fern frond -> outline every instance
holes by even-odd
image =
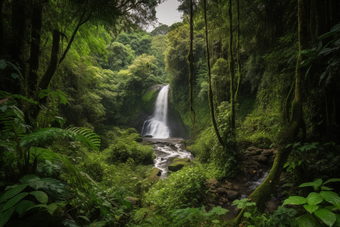
[[[75,132],[79,135],[81,135],[85,138],[82,138],[88,140],[97,148],[94,150],[98,150],[100,146],[100,143],[101,141],[99,136],[91,130],[83,127],[69,127],[65,130],[73,131],[71,132]]]
[[[92,132],[91,136],[87,136],[87,134],[84,135],[80,134],[84,132],[80,131],[80,133],[68,129],[66,130],[58,128],[54,128],[52,127],[50,128],[44,128],[37,131],[29,134],[25,136],[21,139],[20,146],[28,148],[39,144],[43,144],[48,142],[52,139],[57,139],[61,137],[65,137],[80,141],[81,142],[90,148],[95,150],[99,150],[100,139],[98,143],[98,141],[94,135],[96,135],[96,134]]]

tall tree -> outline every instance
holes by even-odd
[[[237,22],[238,20],[237,27],[237,48],[236,46],[237,52],[237,56],[238,74],[238,78],[237,87],[235,93],[235,100],[236,102],[239,93],[240,85],[242,81],[242,70],[241,66],[240,51],[240,15],[239,0],[237,0]]]
[[[193,52],[193,3],[192,1],[194,0],[190,0],[190,34],[189,49],[187,57],[187,59],[189,67],[189,98],[190,106],[191,118],[192,130],[192,134],[193,138],[195,136],[194,132],[195,118],[194,103],[193,98],[194,78],[194,74],[193,76],[194,70],[193,63],[194,59]]]
[[[302,100],[303,78],[304,73],[301,64],[303,56],[301,52],[306,46],[308,39],[308,12],[309,0],[298,0],[298,34],[299,52],[296,65],[295,80],[295,95],[292,107],[292,114],[291,121],[289,124],[278,136],[279,145],[278,152],[275,158],[271,171],[266,179],[249,197],[252,201],[256,203],[259,210],[261,213],[265,208],[265,204],[270,198],[270,196],[275,189],[275,185],[278,183],[283,167],[287,160],[292,150],[291,146],[287,147],[287,145],[296,142],[298,133],[300,129],[304,129],[304,125],[302,107]],[[239,214],[236,220],[237,223],[240,223],[246,209],[243,209]]]
[[[220,144],[224,147],[225,147],[225,144],[218,130],[216,121],[215,116],[212,88],[211,82],[211,78],[210,59],[209,49],[208,30],[208,26],[206,12],[207,11],[206,6],[206,0],[204,0],[203,3],[203,8],[205,27],[205,34],[206,54],[206,58],[208,73],[208,94],[210,113],[211,117],[214,128],[216,134]]]
[[[233,30],[232,25],[233,27],[232,16],[232,0],[229,0],[229,6],[228,10],[229,18],[229,52],[228,57],[229,63],[230,83],[230,95],[231,115],[231,128],[235,129],[235,104],[234,106],[235,100],[234,81],[234,66],[233,47]]]

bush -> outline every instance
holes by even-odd
[[[203,166],[199,165],[185,167],[180,171],[172,173],[170,177],[155,184],[154,187],[150,188],[147,194],[145,199],[148,204],[153,205],[163,210],[179,209],[194,206],[196,207],[202,204],[202,198],[205,193],[206,189],[205,181],[207,178],[207,171]]]
[[[213,128],[211,126],[200,133],[194,144],[191,148],[191,152],[198,158],[200,162],[205,163],[209,162],[209,161],[211,157],[211,149],[214,145],[215,144]]]
[[[137,142],[126,139],[122,138],[124,139],[120,139],[116,140],[115,144],[113,144],[108,148],[103,151],[103,152],[107,157],[107,161],[109,164],[118,163],[125,163],[130,157],[137,164],[145,164],[143,165],[153,164],[154,155],[153,150],[150,146],[142,145],[137,143]]]

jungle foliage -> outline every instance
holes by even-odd
[[[155,20],[155,8],[163,0],[124,0],[120,1],[92,0],[0,0],[0,226],[204,226],[340,226],[339,203],[339,179],[337,174],[340,170],[339,136],[340,76],[340,4],[338,0],[213,0],[180,0],[179,11],[183,13],[182,21],[171,25],[159,24],[149,33],[145,31],[146,26]],[[156,181],[150,180],[154,155],[152,145],[142,145],[139,133],[128,126],[154,93],[147,93],[148,87],[170,83],[170,103],[180,114],[190,133],[190,140],[186,142],[187,147],[195,156],[195,161],[167,178]],[[234,222],[224,223],[220,217],[229,211],[219,206],[208,211],[204,205],[207,190],[206,181],[213,178],[220,180],[230,179],[238,174],[242,167],[243,150],[250,146],[261,148],[275,148],[278,152],[271,172],[264,183],[246,199],[233,202],[242,210]],[[275,192],[277,183],[282,189],[281,206],[272,214],[264,213],[265,204]],[[281,171],[287,178],[284,183],[280,182]]]

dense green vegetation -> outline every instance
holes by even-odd
[[[180,0],[179,11],[183,13],[183,21],[169,26],[161,24],[149,33],[142,29],[155,20],[155,8],[162,0],[123,1],[89,0],[0,0],[0,226],[254,226],[340,226],[340,145],[339,99],[340,93],[340,4],[338,0],[276,0],[226,0],[206,1]],[[170,84],[170,99],[172,107],[178,111],[190,132],[190,139],[184,144],[195,156],[195,161],[160,181],[152,165],[154,157],[152,145],[140,143],[142,139],[136,129],[129,127],[144,107],[150,108],[158,91],[150,86]],[[241,210],[236,219],[230,222],[223,222],[221,216],[228,211],[218,206],[211,209],[205,207],[209,189],[206,181],[211,179],[230,180],[242,174],[245,149],[250,146],[275,149],[277,153],[270,173],[265,181],[246,199],[233,201]],[[272,214],[265,212],[267,200],[278,192],[281,196],[278,209]],[[284,184],[280,176],[286,177]]]

